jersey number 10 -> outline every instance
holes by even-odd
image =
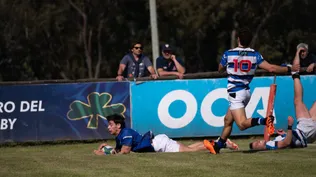
[[[245,72],[249,72],[251,69],[252,65],[251,61],[247,60],[240,60],[238,63],[238,59],[234,59],[233,61],[234,63],[234,71],[237,72],[239,67],[240,71]],[[242,66],[247,66],[247,68],[243,68]]]

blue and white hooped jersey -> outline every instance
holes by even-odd
[[[225,52],[222,57],[220,64],[224,67],[226,67],[227,72],[228,76],[228,83],[227,88],[228,92],[236,92],[240,90],[247,89],[249,89],[249,85],[253,78],[258,65],[260,65],[264,60],[260,53],[250,48],[244,48],[236,47],[238,48],[231,49]]]
[[[302,148],[303,147],[307,147],[307,140],[305,134],[298,129],[294,129],[293,131],[292,129],[293,135],[292,140],[290,146],[293,148],[298,147]],[[266,142],[266,149],[271,150],[273,150],[278,149],[278,145],[277,145],[279,141],[283,141],[285,139],[286,135],[285,133],[284,135],[280,135],[275,138],[274,140]]]

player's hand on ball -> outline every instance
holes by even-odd
[[[103,143],[100,145],[98,150],[102,150],[103,147],[109,145],[107,143]]]

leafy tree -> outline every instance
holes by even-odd
[[[149,2],[145,0],[132,1],[128,0],[69,0],[65,1],[47,0],[43,1],[31,0],[0,0],[0,79],[7,81],[32,80],[65,79],[99,78],[114,77],[121,59],[125,53],[129,51],[132,42],[139,41],[145,45],[144,53],[151,57],[151,40],[149,12]],[[184,58],[186,64],[187,72],[200,72],[217,70],[218,63],[224,51],[236,46],[236,29],[243,26],[247,26],[253,30],[254,36],[252,46],[261,52],[266,60],[278,64],[291,61],[294,55],[296,45],[300,42],[307,42],[313,51],[316,45],[316,33],[315,16],[316,1],[310,0],[286,0],[282,1],[272,0],[263,1],[243,0],[182,1],[178,0],[158,0],[157,4],[159,36],[160,43],[170,43],[176,47],[176,54]]]

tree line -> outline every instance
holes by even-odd
[[[149,0],[47,0],[43,1],[33,0],[0,0],[0,80],[5,81],[16,81],[62,79],[102,78],[115,77],[120,60],[128,52],[132,42],[139,41],[145,45],[144,51],[151,59],[151,35],[149,9]],[[168,43],[174,46],[177,55],[184,59],[187,73],[205,72],[217,70],[218,64],[222,54],[226,50],[236,46],[236,30],[240,27],[246,26],[253,30],[253,36],[252,47],[261,52],[264,58],[272,63],[279,64],[292,60],[298,43],[303,42],[308,43],[312,51],[316,44],[316,17],[315,13],[316,1],[310,0],[285,0],[281,1],[275,0],[258,1],[248,0],[214,0],[210,1],[180,0],[157,0],[157,15],[159,38],[160,44]]]

